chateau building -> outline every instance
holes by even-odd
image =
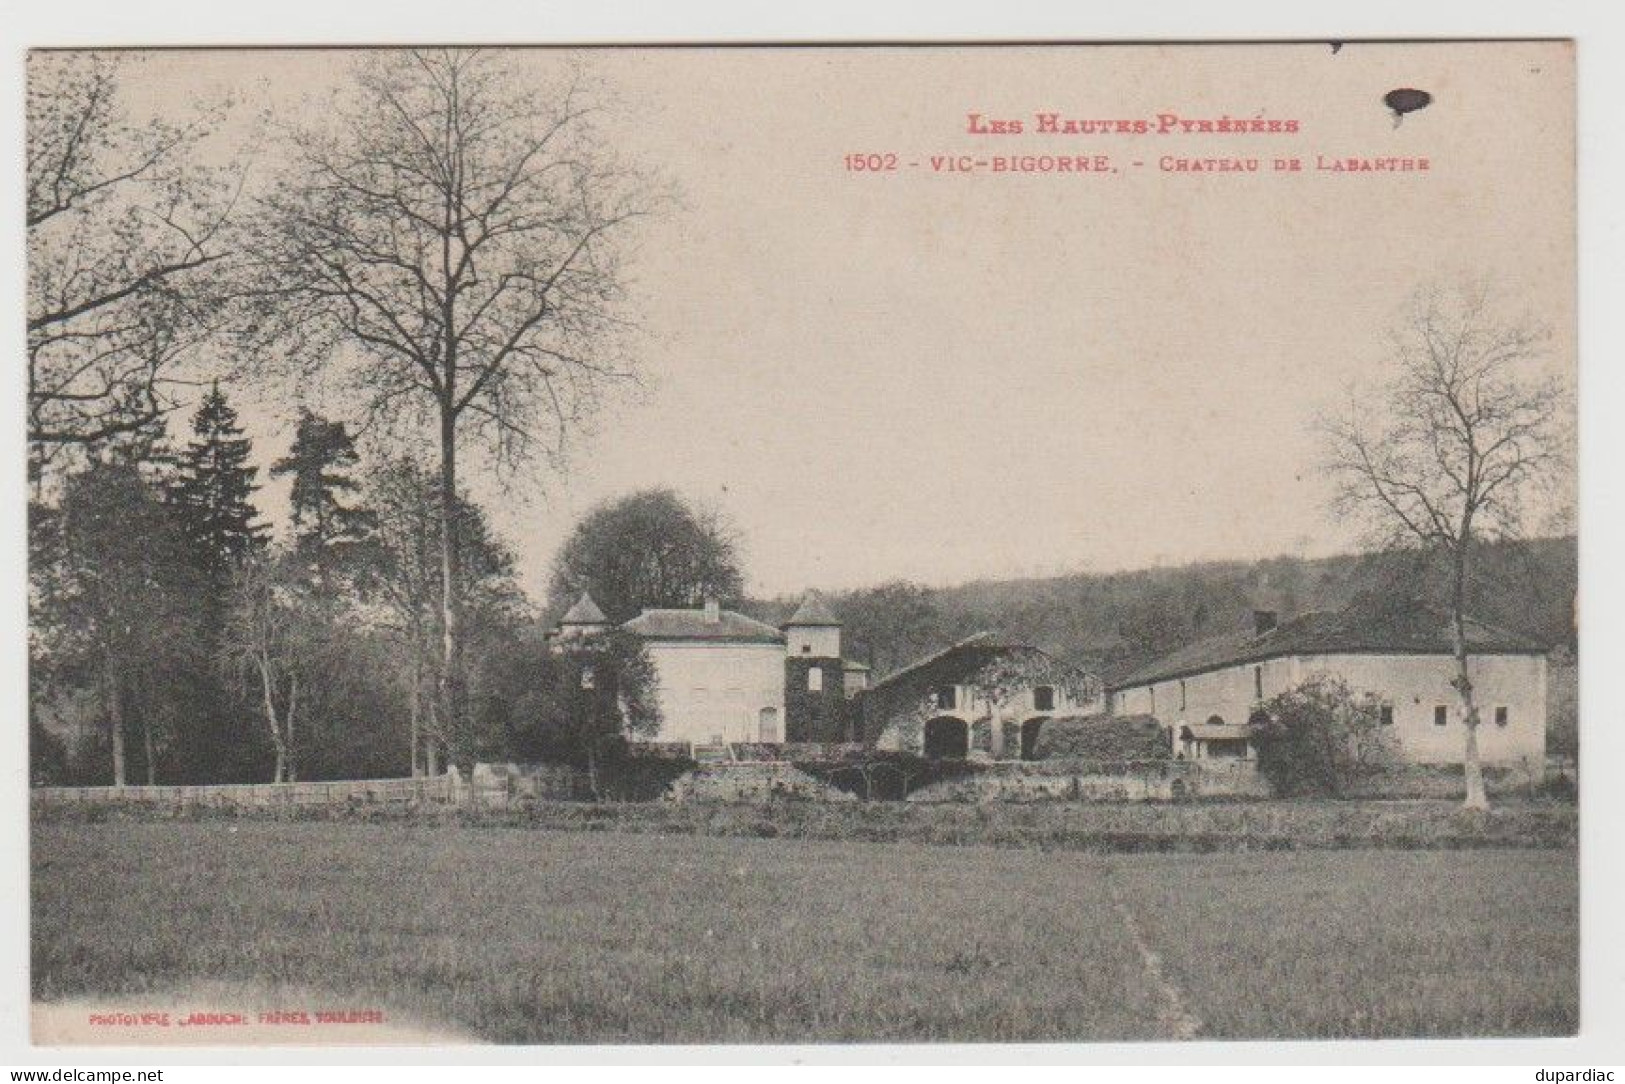
[[[817,592],[809,591],[792,617],[779,628],[719,606],[714,600],[699,608],[648,609],[619,627],[640,637],[656,671],[662,721],[658,733],[643,740],[702,744],[806,742],[840,742],[848,739],[847,680],[866,685],[867,667],[841,658],[842,626]],[[565,639],[607,631],[612,625],[586,593],[561,619],[555,637]]]

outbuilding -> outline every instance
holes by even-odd
[[[1154,715],[1169,731],[1175,755],[1191,759],[1252,757],[1251,725],[1268,700],[1322,673],[1343,679],[1354,691],[1374,694],[1380,700],[1382,725],[1391,727],[1400,756],[1417,765],[1460,763],[1465,745],[1464,723],[1453,681],[1456,675],[1451,618],[1445,613],[1425,605],[1392,603],[1309,613],[1278,624],[1274,612],[1257,611],[1252,628],[1195,643],[1109,682],[1109,706],[1112,713]],[[1543,764],[1546,744],[1547,654],[1544,646],[1520,634],[1476,620],[1466,621],[1467,664],[1481,718],[1478,735],[1481,761],[1486,764]]]

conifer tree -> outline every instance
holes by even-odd
[[[223,590],[233,569],[246,557],[264,546],[267,533],[251,500],[258,468],[249,464],[252,444],[238,424],[237,415],[216,381],[201,402],[192,420],[194,438],[181,453],[171,494],[184,526],[185,535],[199,569],[213,585]]]
[[[350,473],[360,460],[344,422],[330,420],[302,407],[294,441],[287,455],[270,466],[271,477],[293,476],[290,501],[296,555],[322,575],[330,575],[373,535],[377,518],[367,510],[345,501],[345,496],[357,492],[362,486]]]

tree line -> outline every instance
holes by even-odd
[[[31,506],[31,697],[34,775],[89,782],[210,782],[406,774],[436,770],[449,743],[430,681],[437,661],[439,510],[433,472],[410,457],[387,458],[360,474],[355,446],[344,425],[304,411],[290,453],[270,465],[270,475],[291,479],[290,534],[275,542],[255,502],[260,488],[250,446],[225,392],[216,384],[204,395],[192,418],[190,440],[173,450],[160,432],[113,447],[65,476],[57,499]],[[494,537],[478,507],[464,499],[458,506],[475,625],[482,637],[507,637],[525,619],[510,552]]]
[[[1282,619],[1314,610],[1335,610],[1379,600],[1422,601],[1443,609],[1450,603],[1447,572],[1421,551],[1413,549],[1310,558],[1287,556],[1105,573],[1082,573],[937,586],[902,580],[826,595],[844,623],[847,651],[881,676],[979,631],[994,631],[1025,641],[1111,677],[1202,639],[1250,627],[1255,609],[1275,609]],[[1572,655],[1577,648],[1575,602],[1578,574],[1576,538],[1564,536],[1485,543],[1478,548],[1479,567],[1470,586],[1467,610],[1482,619],[1523,633]],[[793,596],[745,603],[755,615],[769,621],[783,620],[797,603]]]
[[[619,387],[637,380],[623,261],[634,225],[663,204],[660,183],[613,154],[596,129],[602,103],[584,72],[556,64],[538,79],[515,55],[472,49],[423,49],[361,55],[331,99],[256,122],[228,99],[153,117],[139,114],[128,83],[144,61],[121,53],[41,52],[29,57],[27,113],[28,371],[33,735],[55,775],[91,771],[52,740],[43,719],[96,713],[114,779],[291,778],[308,773],[393,774],[471,760],[482,740],[469,651],[487,635],[509,645],[522,604],[512,583],[512,560],[468,498],[462,480],[469,458],[513,479],[528,467],[562,461],[576,432]],[[256,478],[226,390],[255,387],[284,402],[344,403],[345,420],[306,413],[292,454],[271,469],[294,476],[292,541],[273,545],[253,507]],[[205,387],[190,444],[166,448],[171,419]],[[360,478],[349,426],[363,428],[380,452]],[[400,740],[379,740],[374,731],[406,719]]]
[[[692,606],[707,597],[737,598],[744,580],[731,534],[715,516],[694,510],[669,490],[649,490],[604,504],[583,519],[557,555],[550,608],[533,607],[516,578],[514,558],[476,502],[462,496],[456,504],[470,659],[468,732],[453,736],[437,692],[442,640],[441,513],[434,470],[407,455],[364,457],[345,424],[302,409],[292,446],[267,472],[289,482],[288,531],[273,539],[257,504],[262,491],[252,449],[225,391],[214,384],[193,412],[190,439],[174,448],[157,424],[66,473],[58,499],[31,507],[31,774],[37,782],[172,783],[387,777],[440,773],[455,758],[575,763],[593,776],[629,734],[652,734],[659,723],[656,676],[637,637],[614,630],[581,642],[549,643],[548,631],[563,602],[585,593],[606,599],[619,620],[653,606]]]

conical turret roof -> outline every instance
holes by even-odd
[[[798,608],[789,620],[785,623],[785,627],[802,626],[840,626],[841,622],[834,615],[820,594],[815,590],[808,590]]]
[[[608,624],[608,620],[600,608],[585,590],[577,601],[560,620],[560,625],[599,625]]]

